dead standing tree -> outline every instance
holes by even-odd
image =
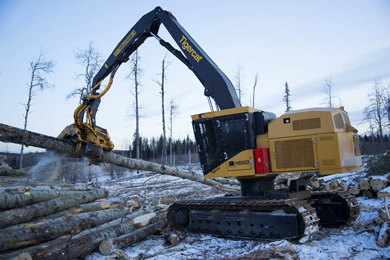
[[[136,144],[136,159],[140,159],[140,144],[139,125],[139,121],[140,117],[139,110],[140,109],[139,104],[139,95],[140,93],[139,88],[140,84],[139,79],[142,73],[142,69],[140,67],[140,58],[139,54],[137,49],[131,59],[131,71],[129,75],[126,78],[134,80],[134,92],[135,93],[131,92],[132,94],[135,98],[134,108],[136,120],[135,142]]]
[[[258,71],[257,71],[254,77],[253,93],[252,102],[252,106],[254,109],[255,105],[255,92],[258,80],[258,75],[259,75]]]
[[[97,73],[103,63],[102,54],[95,49],[93,41],[90,41],[87,48],[84,50],[77,49],[74,54],[75,59],[76,59],[78,64],[84,66],[84,72],[76,75],[76,79],[83,79],[84,83],[81,87],[77,88],[67,95],[66,99],[70,99],[74,97],[79,97],[78,103],[81,104],[83,99],[84,95],[91,93],[93,80],[94,77]],[[84,175],[89,175],[89,179],[92,179],[91,173],[87,173],[87,163],[88,159],[84,157],[83,161],[83,165]],[[76,179],[76,175],[72,178]]]
[[[390,128],[390,82],[386,88],[383,87],[383,98],[382,96],[383,111],[384,117],[387,122],[385,124],[386,127]]]
[[[243,68],[241,64],[239,62],[237,65],[236,71],[235,69],[234,74],[235,88],[238,94],[239,101],[241,104],[242,92],[242,78],[243,80],[242,72],[242,68]]]
[[[45,89],[54,87],[54,85],[48,83],[45,77],[49,74],[53,72],[53,69],[55,65],[53,60],[47,60],[49,61],[44,60],[45,52],[41,49],[40,53],[38,58],[34,58],[30,63],[30,67],[31,75],[30,82],[26,85],[28,85],[28,96],[27,103],[23,105],[25,106],[24,123],[24,130],[27,130],[28,118],[31,113],[32,102],[34,98],[37,94],[37,90],[43,91]],[[24,144],[21,147],[21,154],[19,168],[23,168],[23,162]]]
[[[374,81],[373,92],[369,93],[368,95],[369,101],[369,105],[365,108],[364,113],[364,120],[362,121],[369,122],[373,122],[374,126],[378,129],[381,141],[383,141],[384,122],[385,114],[385,110],[383,104],[384,94],[383,85],[381,81],[382,80],[377,79]]]
[[[170,102],[170,128],[169,126],[170,134],[169,144],[170,156],[170,166],[173,166],[173,142],[173,118],[177,116],[178,112],[178,106],[172,99]]]
[[[162,155],[161,161],[161,165],[163,165],[165,160],[165,164],[167,164],[167,158],[166,139],[165,120],[165,107],[164,103],[165,93],[165,78],[166,80],[165,71],[171,62],[167,62],[166,59],[167,56],[165,56],[162,62],[162,68],[161,77],[161,81],[157,80],[154,81],[161,87],[161,92],[158,93],[161,95],[162,101],[162,116],[163,136]]]
[[[76,79],[83,78],[85,83],[82,87],[76,89],[72,92],[65,98],[69,99],[76,96],[80,97],[79,98],[79,104],[81,104],[83,96],[90,93],[92,86],[93,79],[96,74],[101,67],[102,62],[103,62],[101,53],[95,50],[92,40],[89,44],[87,49],[83,50],[76,50],[74,56],[77,61],[80,65],[85,66],[85,72],[83,73],[77,74]]]
[[[334,81],[333,83],[332,78],[330,75],[329,77],[324,79],[324,84],[322,87],[321,92],[325,94],[326,96],[325,100],[325,104],[330,108],[334,107],[333,100],[336,96],[333,95]]]

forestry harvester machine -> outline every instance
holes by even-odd
[[[168,210],[168,221],[171,228],[228,237],[241,237],[258,239],[309,238],[318,231],[320,225],[334,225],[344,224],[356,219],[359,213],[359,206],[355,198],[348,193],[343,191],[321,192],[312,192],[306,188],[304,179],[292,180],[288,189],[275,189],[274,182],[277,175],[284,173],[314,173],[323,175],[363,170],[359,139],[356,128],[352,127],[347,112],[342,108],[313,108],[288,112],[277,118],[275,114],[250,107],[242,107],[232,84],[228,78],[180,24],[171,13],[157,7],[152,11],[146,14],[136,23],[118,44],[94,78],[91,93],[83,97],[83,102],[74,112],[74,124],[65,128],[59,137],[74,140],[82,153],[91,155],[100,154],[102,149],[108,151],[113,149],[107,130],[96,125],[95,117],[101,98],[111,87],[115,73],[121,64],[128,61],[131,54],[149,37],[153,37],[191,70],[205,87],[204,93],[210,104],[211,112],[202,113],[192,116],[192,122],[199,158],[206,178],[225,177],[235,177],[241,182],[241,196],[227,196],[213,199],[176,201]],[[159,27],[162,23],[180,48],[178,50],[158,36]],[[98,93],[102,81],[109,76],[109,80],[104,90]],[[212,98],[215,102],[216,110],[213,109]]]

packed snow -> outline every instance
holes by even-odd
[[[313,240],[302,244],[295,240],[264,241],[241,239],[227,239],[209,235],[196,234],[174,231],[181,238],[180,243],[174,246],[168,244],[164,237],[165,233],[154,235],[143,241],[128,248],[120,250],[128,259],[154,259],[158,260],[189,259],[265,259],[273,258],[278,259],[386,259],[390,258],[390,247],[380,248],[376,242],[381,226],[376,222],[379,217],[378,210],[384,209],[384,199],[358,197],[358,201],[361,207],[361,213],[356,221],[346,226],[339,228],[325,228],[321,227],[319,232]],[[145,197],[156,197],[163,198],[174,193],[179,200],[182,194],[186,198],[192,199],[221,196],[225,193],[214,188],[187,180],[180,179],[172,176],[165,176],[142,172],[138,174],[129,171],[122,180],[113,182],[104,177],[98,178],[103,186],[110,189],[112,196],[118,196],[124,199],[136,195],[135,199],[143,198],[142,203],[150,203]],[[348,173],[323,177],[327,182],[336,178],[341,182],[353,182],[365,177],[365,174]],[[102,259],[112,259],[118,257],[115,253],[109,256],[105,256],[96,251],[85,259],[91,260]],[[141,187],[147,183],[153,187],[147,189]]]

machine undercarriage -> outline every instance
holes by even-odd
[[[217,236],[271,240],[280,239],[300,239],[301,242],[310,240],[318,230],[320,226],[340,226],[355,220],[359,214],[360,208],[355,197],[344,191],[314,192],[302,189],[302,180],[298,180],[298,185],[293,183],[290,190],[276,190],[269,184],[274,181],[272,177],[265,180],[247,180],[241,183],[243,196],[224,197],[202,200],[188,200],[178,201],[171,205],[168,211],[168,223],[172,229],[197,233],[211,234]],[[255,194],[256,187],[266,187]]]

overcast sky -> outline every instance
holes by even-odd
[[[85,69],[74,58],[75,50],[87,48],[89,42],[93,41],[96,48],[106,58],[131,27],[145,14],[160,5],[164,9],[172,12],[179,22],[233,82],[238,63],[242,65],[244,92],[242,105],[249,105],[254,76],[257,70],[260,76],[255,99],[255,108],[273,112],[279,116],[284,113],[283,94],[285,81],[290,85],[292,109],[325,106],[321,90],[325,77],[332,77],[335,93],[338,97],[336,104],[341,103],[349,113],[353,124],[362,133],[368,130],[366,124],[361,124],[363,111],[368,102],[367,95],[370,91],[376,78],[380,78],[385,85],[390,84],[390,0],[318,1],[192,1],[71,1],[34,1],[0,0],[0,123],[23,128],[24,104],[27,100],[30,61],[39,54],[41,47],[46,51],[45,59],[54,59],[56,64],[53,74],[46,79],[57,87],[38,94],[34,100],[28,126],[29,130],[56,137],[66,125],[73,123],[73,112],[77,105],[78,99],[66,100],[67,94],[84,83],[75,77]],[[204,88],[194,75],[172,55],[167,55],[171,63],[167,70],[166,105],[172,98],[179,106],[180,112],[174,120],[173,134],[175,138],[193,137],[190,115],[209,111],[207,100],[203,95]],[[97,125],[107,128],[117,149],[121,149],[131,141],[135,128],[135,118],[132,106],[134,99],[130,91],[134,84],[124,78],[129,72],[129,64],[122,64],[115,78],[113,87],[103,98],[97,116]],[[167,52],[155,39],[149,38],[139,49],[143,71],[140,101],[142,105],[140,129],[141,135],[147,137],[158,136],[162,133],[161,120],[161,101],[158,95],[159,87],[154,81],[160,72],[162,60]],[[17,151],[21,148],[17,145],[0,143],[0,151]],[[175,45],[173,40],[162,25],[159,33],[161,37]],[[35,147],[27,151],[36,151]]]

